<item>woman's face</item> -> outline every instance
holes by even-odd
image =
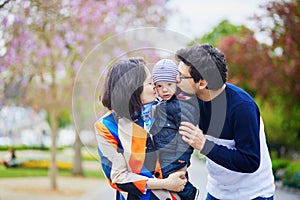
[[[145,81],[143,85],[143,92],[141,94],[141,100],[144,105],[152,102],[155,101],[156,98],[155,93],[154,86],[150,72],[146,67],[146,72],[147,76]]]

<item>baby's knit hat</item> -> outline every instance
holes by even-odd
[[[155,64],[152,73],[153,81],[154,83],[159,82],[177,82],[176,79],[176,77],[178,73],[177,65],[172,60],[168,59],[162,59]]]

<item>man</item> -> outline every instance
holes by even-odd
[[[208,193],[206,199],[273,199],[274,192],[275,188],[271,165],[271,161],[267,147],[264,130],[263,122],[261,118],[259,109],[255,102],[244,90],[226,82],[227,78],[227,68],[224,54],[217,49],[207,44],[202,45],[197,45],[176,51],[176,57],[180,62],[178,67],[179,75],[177,79],[179,88],[188,93],[194,93],[198,97],[200,112],[199,128],[187,122],[182,122],[180,128],[180,133],[185,141],[195,149],[198,150],[207,157],[208,184],[207,189]]]

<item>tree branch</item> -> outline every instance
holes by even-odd
[[[0,9],[4,7],[7,3],[9,3],[10,0],[8,0],[4,1],[0,6]]]

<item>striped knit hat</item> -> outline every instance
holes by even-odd
[[[162,59],[155,64],[152,73],[153,81],[154,83],[159,82],[175,82],[176,84],[176,77],[178,73],[177,65],[171,60],[169,59]]]

